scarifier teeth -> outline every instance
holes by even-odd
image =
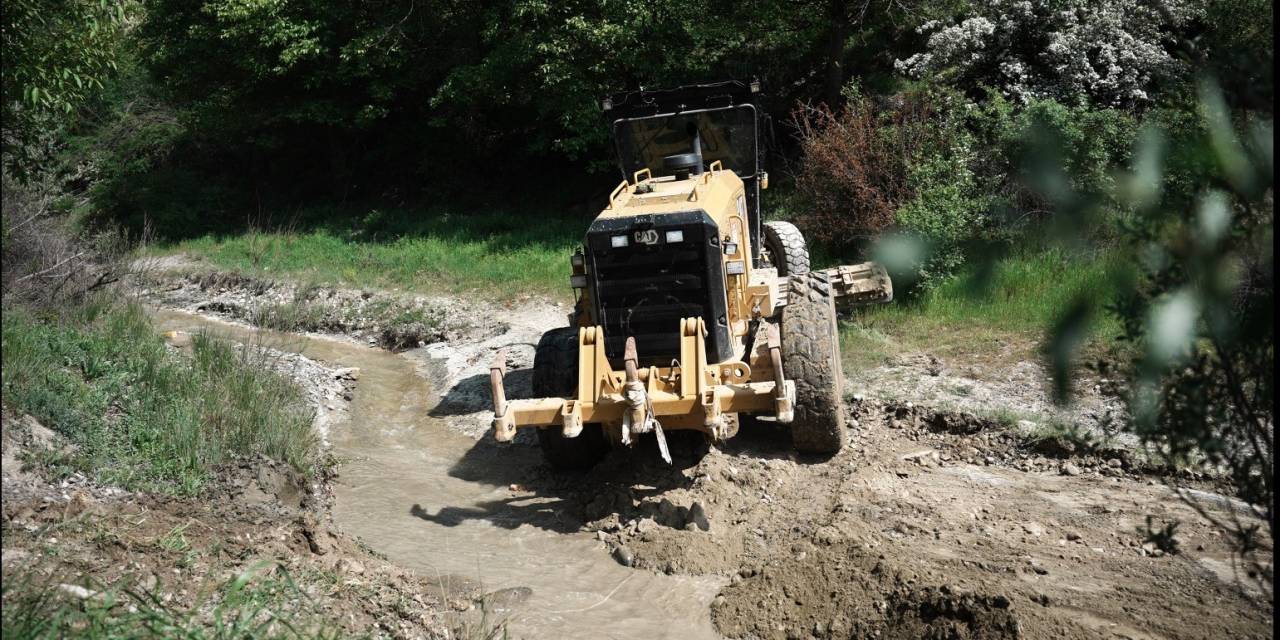
[[[633,337],[628,337],[625,343],[624,356],[624,360],[636,361],[638,358],[636,347],[635,338]]]
[[[491,365],[490,369],[500,371],[505,376],[506,361],[505,350],[500,348],[496,351],[494,359]]]
[[[780,347],[780,335],[777,326],[768,323],[766,331],[766,346],[771,349]]]

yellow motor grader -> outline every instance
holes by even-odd
[[[581,247],[572,256],[570,282],[577,300],[569,327],[545,332],[536,348],[532,384],[535,399],[506,399],[504,390],[505,355],[499,352],[491,369],[494,437],[501,442],[512,440],[518,427],[535,427],[546,458],[559,469],[593,466],[611,447],[634,445],[640,434],[654,433],[662,456],[670,462],[664,430],[698,430],[717,443],[737,434],[740,416],[753,415],[789,424],[795,448],[806,453],[835,453],[846,440],[835,301],[859,305],[891,301],[892,285],[883,267],[872,262],[811,272],[804,238],[790,222],[761,222],[759,190],[767,188],[758,84],[733,81],[663,90],[637,91],[609,96],[602,105],[610,120],[624,178],[588,229]]]

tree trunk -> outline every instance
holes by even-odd
[[[830,26],[825,47],[825,76],[822,96],[826,104],[832,108],[838,108],[841,100],[841,90],[845,81],[844,61],[846,50],[846,43],[851,29],[848,0],[830,0],[828,7],[828,22]]]

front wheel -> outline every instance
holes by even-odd
[[[836,315],[831,287],[825,274],[817,272],[790,277],[787,304],[783,310],[781,326],[781,352],[785,377],[794,381],[796,388],[794,416],[791,426],[793,445],[800,452],[831,454],[840,451],[846,438]]]
[[[541,338],[536,348],[532,380],[532,389],[535,397],[574,397],[577,391],[578,365],[578,327],[568,327],[548,331]],[[538,441],[546,460],[555,468],[565,470],[581,470],[590,468],[599,462],[609,451],[609,445],[600,423],[587,423],[576,438],[566,438],[559,427],[538,428]]]

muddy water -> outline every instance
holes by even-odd
[[[330,426],[333,453],[343,461],[336,489],[335,519],[345,532],[358,536],[392,561],[428,576],[455,576],[482,583],[486,591],[502,591],[494,601],[496,617],[507,617],[513,638],[716,638],[707,610],[720,585],[714,579],[659,575],[616,565],[591,536],[560,525],[555,498],[513,499],[508,487],[524,466],[540,463],[533,447],[512,447],[498,451],[481,449],[474,440],[451,431],[444,420],[427,415],[437,396],[407,357],[334,340],[255,330],[172,310],[158,310],[152,315],[160,330],[209,331],[242,342],[256,342],[341,367],[358,367],[360,371],[348,422]]]

